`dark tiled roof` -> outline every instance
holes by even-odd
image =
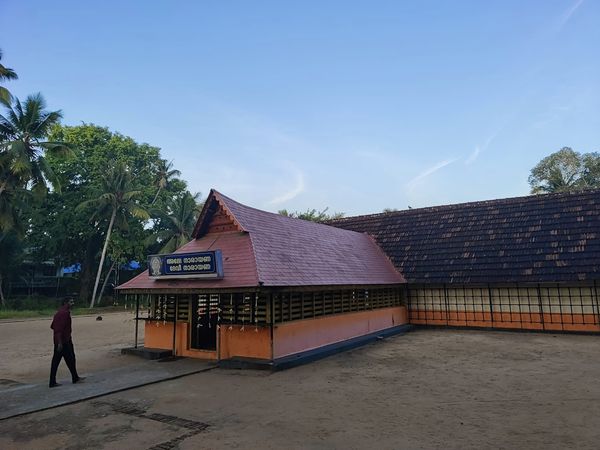
[[[550,282],[600,279],[600,189],[567,193],[539,195],[408,210],[334,220],[330,224],[346,229],[370,233],[410,283]]]

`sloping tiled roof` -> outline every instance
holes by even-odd
[[[193,289],[263,286],[383,285],[404,283],[404,279],[371,237],[365,234],[270,213],[243,205],[217,192],[212,189],[200,216],[194,232],[195,239],[179,249],[177,253],[218,249],[222,250],[224,278],[220,280],[150,280],[146,271],[118,289],[162,289],[166,286],[171,289]]]
[[[363,233],[354,232],[322,224],[301,220],[263,211],[243,205],[213,190],[215,197],[232,215],[240,226],[249,233],[253,246],[259,278],[264,285],[271,286],[389,284],[401,283],[405,280],[395,269],[387,257],[370,237]]]
[[[600,279],[600,189],[567,193],[539,195],[408,210],[340,219],[329,223],[341,228],[368,233],[374,237],[409,283],[540,282],[587,280]]]

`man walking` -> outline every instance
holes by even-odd
[[[49,385],[50,389],[61,385],[56,382],[56,373],[61,360],[63,357],[71,374],[73,383],[77,383],[83,381],[85,377],[80,377],[77,373],[74,349],[71,337],[72,328],[72,324],[70,311],[74,303],[73,299],[63,299],[62,305],[54,316],[51,326],[53,330],[54,350],[51,366]]]

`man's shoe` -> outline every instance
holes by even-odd
[[[61,384],[59,383],[51,383],[50,385],[49,383],[49,388],[52,388],[61,386]]]
[[[86,378],[87,377],[78,377],[77,379],[73,380],[73,384],[79,383],[83,382]]]

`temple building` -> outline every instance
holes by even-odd
[[[171,255],[150,255],[149,270],[119,287],[120,292],[135,299],[145,324],[144,348],[169,350],[176,355],[212,359],[222,362],[250,361],[275,367],[346,348],[389,334],[402,332],[411,326],[449,326],[568,332],[600,332],[600,190],[531,196],[409,210],[345,218],[322,225],[246,207],[212,189],[196,224],[192,240]]]
[[[392,333],[404,330],[408,321],[403,299],[405,280],[371,237],[366,234],[270,213],[245,206],[213,190],[209,194],[194,231],[194,239],[171,255],[154,255],[149,258],[149,270],[119,287],[122,294],[134,295],[139,308],[141,303],[145,327],[144,347],[155,349],[171,349],[176,355],[220,360],[243,360],[269,364],[283,364],[316,351],[332,351],[345,343],[374,338],[383,332]]]

